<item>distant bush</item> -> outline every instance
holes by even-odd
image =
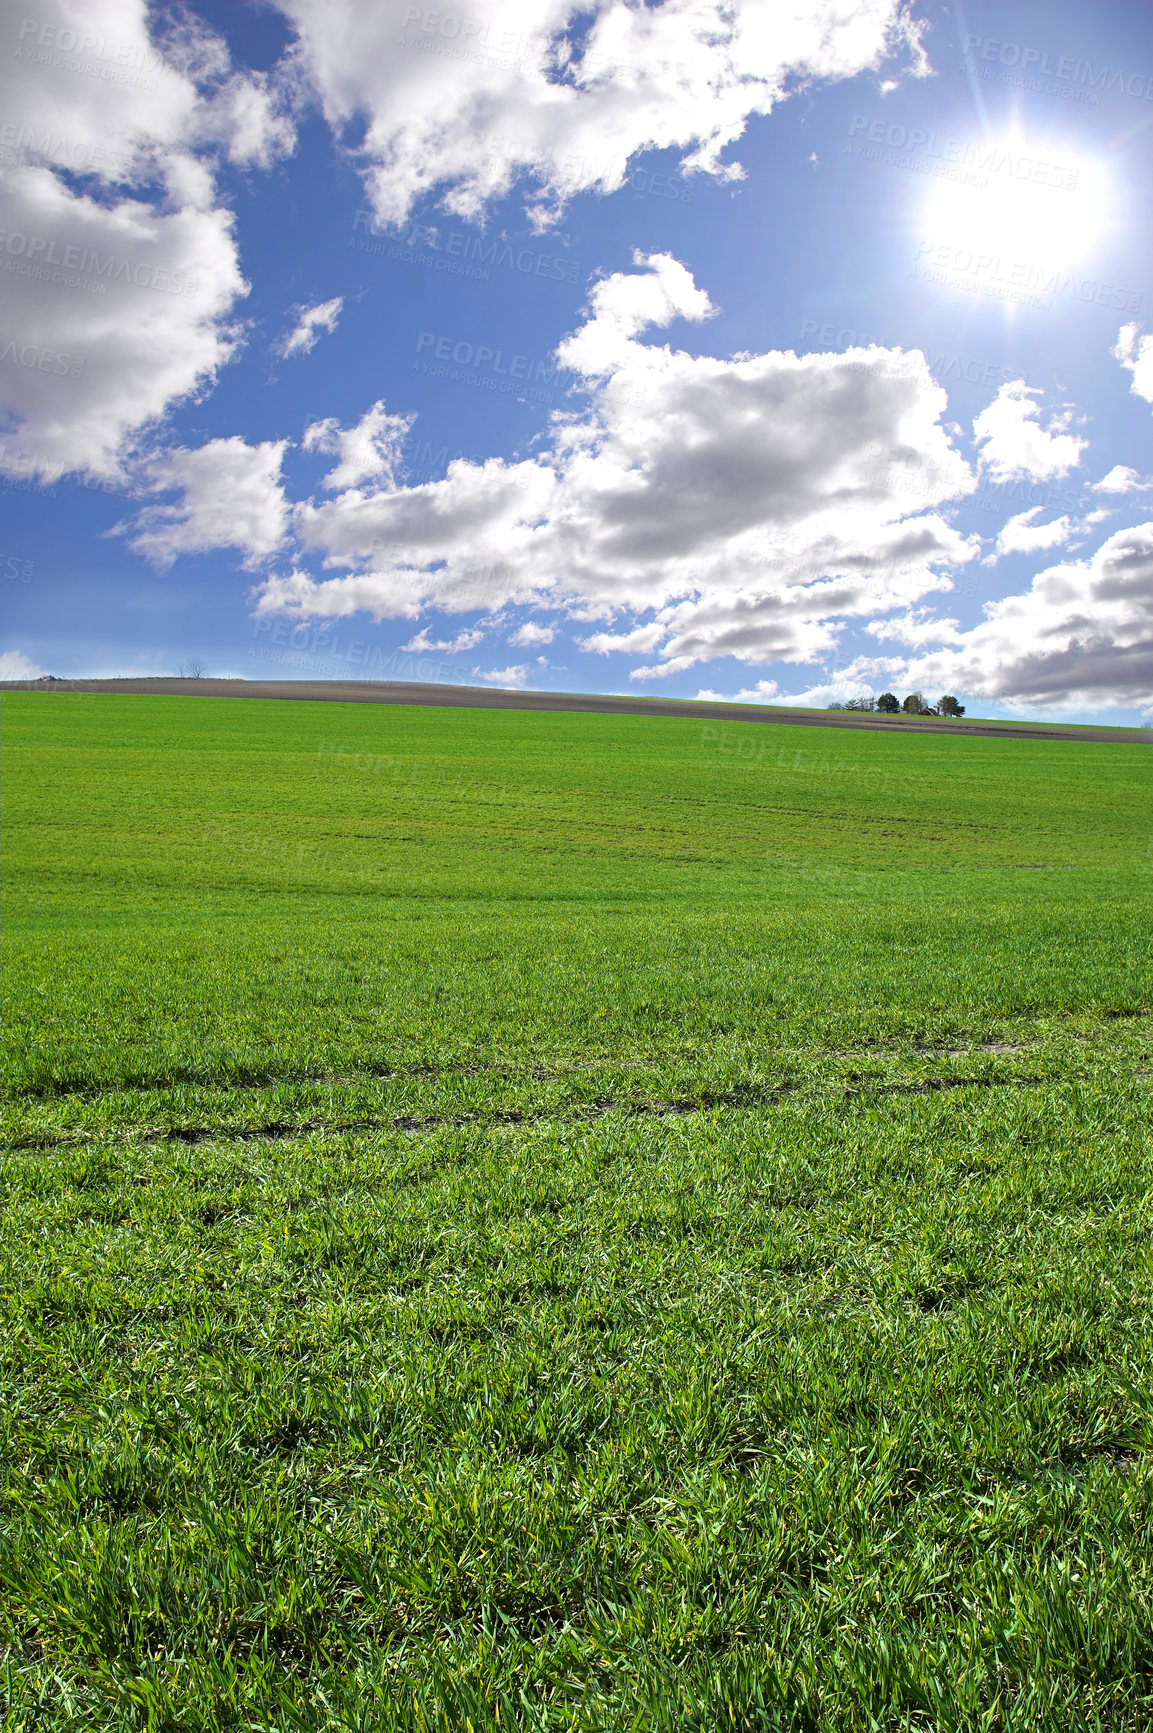
[[[900,702],[894,694],[886,692],[881,694],[876,701],[876,709],[881,712],[892,714],[898,713],[901,707]]]
[[[918,690],[906,696],[901,706],[902,711],[908,714],[918,715],[931,713],[923,694]]]
[[[834,711],[841,711],[847,708],[847,706],[839,701],[833,701],[826,706],[827,710]]]
[[[940,715],[950,717],[962,717],[965,713],[965,707],[959,704],[956,698],[951,695],[944,695],[938,701],[937,710]]]

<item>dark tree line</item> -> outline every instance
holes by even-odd
[[[845,703],[835,702],[829,705],[828,709],[861,712],[878,712],[895,715],[901,714],[953,717],[962,717],[966,710],[953,695],[943,695],[935,705],[930,705],[920,691],[908,694],[902,702],[894,693],[885,692],[876,697],[866,696],[849,699]]]

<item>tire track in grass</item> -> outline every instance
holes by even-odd
[[[775,1106],[787,1097],[799,1100],[819,1100],[821,1091],[803,1091],[787,1086],[764,1092],[738,1091],[695,1099],[644,1101],[600,1100],[568,1112],[500,1110],[487,1113],[408,1115],[341,1121],[276,1121],[254,1126],[229,1127],[195,1126],[148,1127],[134,1134],[130,1130],[110,1140],[115,1144],[163,1143],[193,1146],[208,1142],[276,1142],[322,1133],[338,1137],[359,1132],[428,1133],[446,1126],[455,1128],[552,1123],[587,1125],[615,1113],[630,1117],[680,1117],[722,1110],[736,1110]],[[843,1089],[839,1099],[849,1102],[885,1095],[923,1095],[956,1088],[1021,1088],[1041,1086],[1055,1079],[1031,1076],[1006,1078],[956,1077],[881,1082]],[[83,1132],[12,1140],[7,1147],[13,1150],[42,1150],[83,1146],[99,1134]]]

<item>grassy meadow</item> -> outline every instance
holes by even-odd
[[[1145,1731],[1153,1719],[1153,756],[1147,747],[504,711],[30,692],[4,695],[5,1010],[0,1272],[0,1698],[3,1728],[501,1730]]]

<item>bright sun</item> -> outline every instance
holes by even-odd
[[[925,213],[929,233],[956,246],[1010,260],[1068,268],[1083,258],[1099,239],[1106,221],[1108,178],[1103,165],[1011,139],[969,147],[935,181],[928,195]]]

